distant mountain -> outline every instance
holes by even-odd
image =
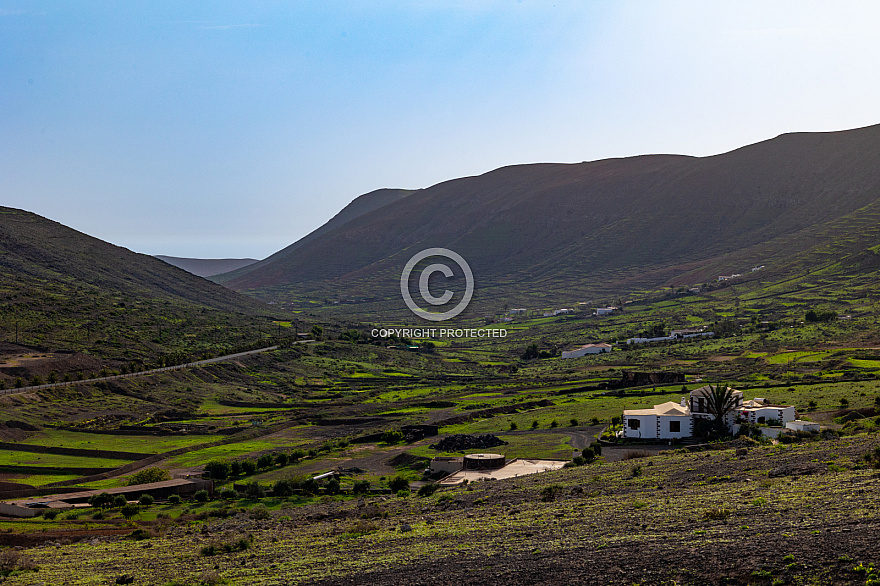
[[[238,270],[232,269],[228,273],[212,276],[212,280],[219,283],[224,283],[230,280],[238,278],[272,264],[277,260],[285,257],[324,234],[328,233],[363,215],[374,211],[405,198],[412,194],[414,190],[396,189],[380,189],[360,196],[351,202],[325,224],[289,246],[258,263],[254,263]]]
[[[407,195],[316,232],[263,261],[222,278],[227,287],[267,298],[300,302],[326,299],[387,301],[401,307],[398,276],[412,254],[429,247],[447,247],[466,257],[477,280],[474,309],[495,307],[507,302],[552,303],[668,285],[697,283],[765,264],[761,278],[814,268],[850,255],[856,266],[868,248],[877,244],[880,184],[880,125],[847,131],[787,134],[716,156],[651,155],[573,164],[532,164],[500,168],[480,176],[455,179]]]
[[[27,211],[0,206],[0,337],[0,341],[52,351],[74,351],[122,361],[155,361],[160,355],[197,355],[204,352],[215,353],[257,340],[268,323],[269,307],[253,298],[241,295],[148,255],[138,254],[92,237]]]
[[[257,262],[257,260],[248,258],[244,259],[207,259],[185,258],[162,255],[153,255],[157,258],[167,263],[182,269],[192,274],[202,277],[207,277],[232,271],[245,267]]]

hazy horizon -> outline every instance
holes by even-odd
[[[880,51],[876,36],[880,15],[874,3],[746,2],[728,6],[682,1],[601,4],[509,2],[315,5],[218,5],[208,2],[127,4],[114,12],[83,3],[5,1],[0,4],[0,28],[8,55],[0,64],[0,185],[4,205],[23,208],[137,252],[192,258],[265,258],[320,226],[357,196],[383,187],[422,188],[456,177],[481,174],[501,166],[542,162],[570,162],[657,153],[711,156],[789,132],[842,130],[876,124],[880,82],[873,73]]]

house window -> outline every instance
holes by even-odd
[[[705,412],[704,407],[704,398],[700,397],[702,398],[698,398],[697,403],[697,411],[700,412]]]
[[[762,424],[766,423],[766,418],[763,416],[757,418],[757,422],[760,424]]]
[[[638,419],[629,419],[628,421],[628,425],[630,429],[639,429],[640,425],[640,420]]]
[[[669,422],[669,431],[673,433],[679,433],[680,431],[680,421],[674,420]]]

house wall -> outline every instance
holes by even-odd
[[[629,439],[657,439],[657,415],[624,415],[622,420],[624,433],[623,437]],[[631,429],[628,422],[633,419],[639,420],[639,429]]]
[[[673,439],[691,437],[693,434],[693,418],[690,416],[657,416],[657,423],[658,427],[656,437],[660,439]],[[679,422],[680,432],[670,432],[670,422],[673,421]]]

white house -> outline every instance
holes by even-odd
[[[612,346],[605,343],[600,343],[598,344],[587,344],[571,351],[563,351],[561,355],[562,359],[571,358],[576,358],[584,356],[588,354],[596,354],[608,352],[611,352]]]
[[[596,312],[595,312],[597,316],[611,315],[614,311],[618,309],[618,307],[609,306],[609,307],[596,308]]]
[[[628,439],[671,439],[692,437],[693,433],[693,419],[686,399],[682,398],[681,404],[669,402],[646,409],[624,410],[622,422],[623,428],[622,437]]]
[[[794,406],[773,405],[761,398],[757,398],[746,402],[736,410],[738,417],[742,422],[756,424],[765,424],[772,420],[776,421],[783,425],[796,420],[796,411]]]
[[[816,432],[820,432],[820,425],[814,422],[799,420],[794,420],[785,423],[785,428],[795,431]]]

